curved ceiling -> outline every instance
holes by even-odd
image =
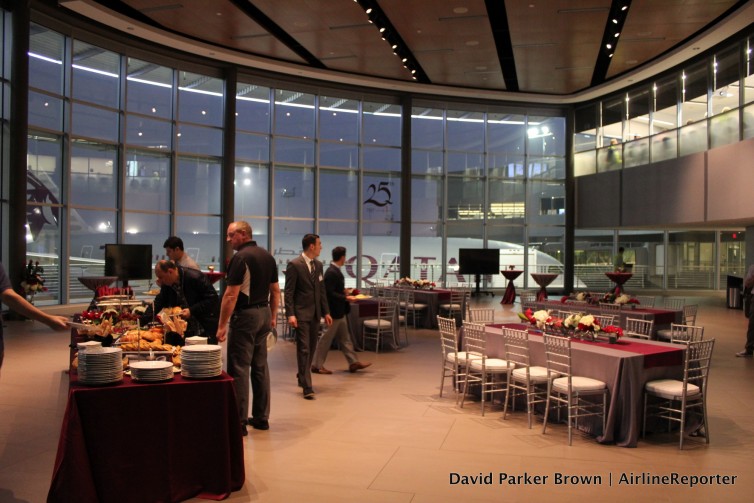
[[[253,62],[266,61],[302,75],[301,69],[392,83],[404,89],[454,89],[464,93],[549,96],[555,98],[575,96],[645,71],[657,72],[658,65],[683,50],[700,51],[754,22],[752,1],[715,0],[296,0],[59,0],[59,4],[92,19],[120,29],[138,35],[136,28],[156,30],[195,44],[248,57]],[[685,52],[685,60],[698,52]]]

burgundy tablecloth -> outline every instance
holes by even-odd
[[[652,365],[646,366],[645,360],[650,357],[664,358],[675,352],[677,361],[682,361],[683,347],[654,341],[643,341],[628,345],[575,341],[572,345],[572,368],[574,375],[594,378],[606,383],[609,390],[609,404],[605,431],[602,431],[600,418],[582,418],[579,422],[579,428],[597,436],[597,440],[602,443],[615,443],[620,446],[629,447],[637,447],[641,424],[641,414],[643,406],[643,391],[645,383],[651,380],[667,378],[678,379],[682,376],[682,364]],[[487,337],[487,352],[489,356],[505,358],[505,350],[501,327],[524,329],[532,325],[513,324],[488,325],[485,330]],[[546,366],[543,337],[529,333],[531,365]],[[654,346],[659,349],[655,352],[645,346]]]
[[[51,485],[47,502],[177,502],[196,497],[215,500],[223,500],[244,485],[244,454],[232,378],[224,373],[219,377],[206,380],[188,380],[177,374],[172,382],[147,384],[136,383],[126,376],[122,384],[98,387],[89,387],[78,384],[76,376],[72,374],[67,406],[61,432]]]

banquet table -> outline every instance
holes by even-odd
[[[547,300],[547,294],[546,287],[551,283],[557,278],[558,274],[550,273],[531,273],[531,276],[534,280],[540,287],[536,297],[537,301]]]
[[[520,276],[524,272],[520,270],[501,270],[501,274],[508,280],[508,283],[502,299],[500,304],[512,304],[515,302],[516,294],[514,283],[514,280]]]
[[[683,356],[684,346],[661,342],[621,338],[617,344],[577,341],[572,341],[572,371],[574,375],[593,378],[605,382],[609,390],[608,407],[605,432],[601,432],[601,418],[580,418],[579,428],[590,433],[602,433],[596,439],[601,443],[614,443],[623,447],[636,447],[641,429],[644,385],[651,380],[668,378],[681,380],[683,371]],[[503,326],[521,329],[529,327],[521,324],[488,325],[486,326],[488,356],[505,358],[505,351],[502,330]],[[530,365],[546,366],[543,335],[530,332]]]
[[[155,501],[176,502],[196,497],[214,500],[224,499],[244,485],[244,451],[232,378],[226,374],[211,379],[193,380],[176,375],[172,381],[156,383],[139,383],[126,376],[121,384],[92,387],[79,384],[75,373],[71,373],[70,388],[47,502],[117,502]]]
[[[670,328],[671,323],[682,324],[683,316],[683,310],[677,310],[635,307],[635,305],[622,305],[619,313],[620,321],[620,326],[625,327],[627,318],[635,318],[654,321],[653,330],[653,334],[656,334],[658,330]],[[591,314],[600,314],[599,306],[582,303],[574,304],[569,302],[551,301],[542,301],[535,304],[537,309],[575,311]]]
[[[450,302],[450,290],[442,289],[434,289],[430,290],[422,289],[416,289],[414,292],[414,299],[417,304],[425,304],[426,308],[423,312],[422,316],[417,317],[417,328],[438,329],[437,319],[440,304]],[[462,307],[465,311],[466,306]]]

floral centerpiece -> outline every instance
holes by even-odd
[[[623,336],[623,332],[621,328],[613,325],[604,326],[600,326],[594,316],[590,314],[574,313],[566,318],[563,322],[563,327],[567,329],[573,330],[575,335],[579,335],[582,339],[593,340],[598,333],[613,334],[616,339]],[[613,338],[608,335],[611,340]]]
[[[532,324],[541,330],[551,332],[558,332],[562,331],[563,320],[559,318],[550,315],[550,311],[546,310],[539,310],[535,312],[530,309],[528,309],[522,313],[518,313],[519,318]]]
[[[614,301],[615,304],[624,305],[637,305],[641,303],[635,298],[631,298],[629,295],[625,294],[620,294],[622,295],[617,296]]]
[[[436,285],[435,283],[427,280],[421,279],[416,280],[409,277],[405,277],[395,281],[394,286],[401,287],[412,287],[416,289],[433,289]]]

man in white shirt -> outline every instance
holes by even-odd
[[[164,242],[163,246],[169,259],[173,261],[176,264],[184,268],[200,270],[200,268],[196,262],[184,251],[184,244],[181,238],[175,236],[171,236]]]

